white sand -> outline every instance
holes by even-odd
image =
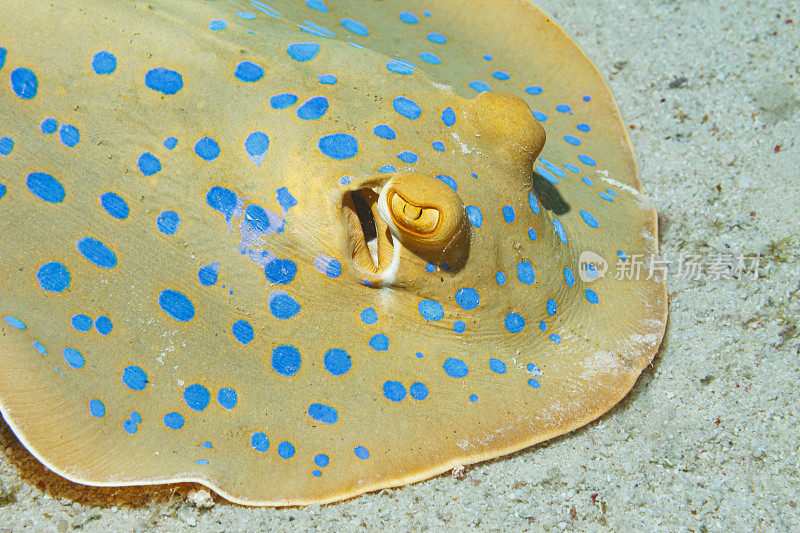
[[[462,479],[447,475],[411,486],[369,494],[340,504],[294,509],[248,509],[189,493],[194,486],[130,489],[94,489],[71,484],[45,470],[21,446],[3,423],[0,431],[0,529],[45,531],[174,530],[191,529],[217,531],[310,528],[343,531],[363,528],[533,530],[674,530],[705,531],[800,530],[798,499],[800,380],[798,374],[800,319],[800,145],[800,4],[795,0],[607,0],[543,0],[539,3],[577,40],[607,78],[632,131],[645,189],[662,215],[662,248],[667,259],[695,253],[706,260],[714,254],[763,254],[759,278],[708,280],[670,279],[670,325],[661,352],[630,395],[616,409],[584,429],[510,456],[467,469]],[[668,86],[681,76],[687,79],[679,89]]]

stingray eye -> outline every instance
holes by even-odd
[[[378,206],[380,216],[388,225],[395,236],[408,247],[420,251],[445,250],[467,227],[467,220],[464,205],[456,192],[440,180],[433,177],[417,173],[401,173],[394,177],[382,188]]]

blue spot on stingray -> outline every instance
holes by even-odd
[[[228,25],[228,22],[222,19],[215,19],[210,21],[208,26],[211,31],[220,31],[226,29]]]
[[[378,317],[377,313],[374,308],[368,307],[361,311],[360,316],[361,319],[365,324],[372,325],[378,322]]]
[[[553,173],[539,166],[535,166],[535,170],[539,175],[545,179],[550,183],[554,185],[558,185],[559,181]]]
[[[456,320],[453,326],[453,330],[456,334],[460,335],[464,333],[466,329],[466,323],[460,320]]]
[[[211,286],[215,285],[218,279],[218,275],[220,266],[220,262],[212,262],[201,267],[198,271],[198,281],[204,286]]]
[[[309,416],[316,421],[330,425],[335,424],[338,420],[338,412],[332,407],[316,403],[314,403],[309,406],[308,413]]]
[[[328,7],[322,0],[305,0],[305,4],[310,8],[323,13],[330,11]]]
[[[419,22],[418,16],[412,12],[403,10],[399,12],[398,16],[401,21],[407,24],[415,24]]]
[[[497,374],[505,374],[507,370],[507,366],[502,360],[495,358],[490,358],[489,363],[490,370]]]
[[[420,382],[414,382],[409,388],[409,392],[411,397],[416,400],[419,401],[425,400],[429,394],[428,388],[424,384]]]
[[[573,114],[572,113],[572,109],[570,105],[568,104],[559,104],[556,106],[556,110],[561,113]]]
[[[417,162],[419,158],[418,154],[406,150],[398,154],[397,157],[402,161],[409,164],[413,164]]]
[[[260,453],[265,453],[268,449],[270,444],[268,439],[266,435],[262,432],[257,432],[252,434],[250,441],[251,447],[256,451]]]
[[[62,124],[59,129],[59,139],[62,144],[68,147],[73,147],[80,142],[80,137],[79,130],[75,126],[67,124]]]
[[[551,334],[549,337],[550,341],[554,343],[555,344],[560,344],[562,341],[562,339],[560,335],[556,334]]]
[[[162,168],[160,161],[152,154],[148,152],[143,152],[137,159],[137,167],[144,176],[150,176],[159,172]]]
[[[124,199],[112,192],[106,192],[99,195],[98,197],[103,208],[110,216],[119,219],[124,219],[128,217],[129,213],[129,208]]]
[[[298,101],[298,97],[296,95],[289,93],[278,93],[280,94],[273,95],[270,99],[270,105],[273,109],[280,110],[287,108],[293,105]]]
[[[478,307],[480,300],[478,292],[474,288],[465,287],[458,290],[455,294],[455,299],[458,305],[462,307],[465,310],[472,310]]]
[[[271,365],[274,371],[283,376],[290,377],[295,375],[298,371],[301,365],[301,356],[298,350],[294,346],[288,345],[279,345],[273,351],[271,357]]]
[[[181,223],[180,215],[173,211],[167,210],[161,212],[159,216],[156,220],[157,227],[160,232],[166,235],[174,235],[177,231]]]
[[[336,34],[330,30],[312,21],[308,20],[302,20],[303,24],[297,24],[298,28],[307,33],[317,36],[327,38],[332,38],[336,37]]]
[[[535,241],[538,237],[537,233],[536,232],[533,228],[529,228],[528,232],[528,236],[531,241]]]
[[[537,197],[536,196],[533,192],[529,192],[529,206],[534,215],[539,215],[540,213],[540,208]]]
[[[288,459],[292,458],[295,454],[295,448],[292,444],[287,441],[283,441],[278,446],[278,455],[283,459]]]
[[[4,320],[12,327],[19,330],[27,330],[27,325],[23,321],[16,317],[10,316],[4,316]]]
[[[397,170],[394,166],[390,165],[383,165],[385,166],[381,166],[378,170],[383,173],[394,172]]]
[[[383,393],[386,398],[391,401],[396,402],[400,402],[407,396],[407,392],[404,386],[400,382],[391,380],[385,382],[383,386]]]
[[[282,291],[274,291],[268,299],[268,304],[271,314],[276,318],[284,320],[294,317],[300,310],[300,305],[293,297]]]
[[[364,446],[358,445],[354,447],[354,455],[358,458],[362,460],[367,460],[370,456],[370,454],[368,450]]]
[[[319,468],[324,468],[328,466],[330,460],[328,456],[325,454],[317,454],[314,458],[313,460],[316,466],[321,467]]]
[[[557,302],[553,299],[552,298],[547,300],[546,305],[546,309],[549,316],[552,316],[556,314],[557,310]]]
[[[358,143],[356,138],[349,134],[343,133],[333,133],[320,137],[318,144],[318,149],[326,156],[333,159],[342,160],[354,157],[358,151]]]
[[[592,99],[593,98],[589,95],[584,95],[582,98],[583,101],[586,102],[590,102]]]
[[[197,412],[201,412],[207,408],[210,402],[210,393],[208,389],[202,385],[198,384],[192,384],[184,389],[183,398],[189,408]]]
[[[91,416],[98,418],[105,416],[106,412],[106,408],[102,401],[98,399],[93,399],[89,401],[89,409]]]
[[[238,63],[235,69],[234,76],[238,79],[244,82],[256,82],[263,78],[264,74],[264,68],[256,63],[245,60]]]
[[[590,227],[595,229],[599,227],[599,222],[597,218],[593,214],[583,208],[580,212],[580,215],[586,224]]]
[[[387,351],[389,348],[390,342],[388,337],[384,334],[380,333],[373,336],[369,341],[369,346],[373,349],[377,351]]]
[[[506,281],[506,277],[504,272],[500,271],[498,271],[495,276],[496,282],[497,284],[501,286],[505,285]]]
[[[6,59],[7,51],[4,47],[0,47],[0,69],[2,69],[5,63]]]
[[[563,166],[574,173],[580,173],[580,169],[576,166],[572,164],[568,163],[564,163]]]
[[[10,82],[11,88],[15,95],[22,99],[31,99],[36,96],[38,88],[38,81],[36,75],[30,69],[24,68],[15,68],[10,75]]]
[[[236,195],[233,191],[222,187],[214,186],[208,192],[206,196],[206,200],[209,206],[225,215],[226,221],[230,221],[238,202]]]
[[[616,253],[621,261],[626,261],[628,258],[627,254],[622,250],[618,250]]]
[[[613,202],[614,200],[614,198],[610,195],[605,192],[601,191],[598,195],[599,196],[603,199],[609,202]],[[589,178],[584,178],[587,179]]]
[[[110,319],[106,316],[99,316],[95,322],[95,327],[101,335],[108,335],[113,329],[113,324]]]
[[[437,65],[442,63],[441,57],[434,53],[428,51],[424,51],[419,53],[420,59],[430,64]]]
[[[548,116],[544,113],[540,111],[536,110],[532,110],[532,114],[533,114],[535,119],[540,122],[544,122],[548,120]]]
[[[47,351],[45,347],[41,343],[37,341],[32,341],[32,345],[37,352],[44,356],[48,355],[47,354]]]
[[[159,295],[158,302],[161,309],[171,317],[177,321],[189,321],[194,317],[195,313],[194,306],[187,296],[177,291],[170,289],[165,289]]]
[[[332,74],[319,74],[317,75],[319,83],[323,84],[332,85],[336,84],[338,82],[338,78]]]
[[[40,287],[46,291],[60,293],[68,288],[71,280],[71,274],[62,263],[51,261],[44,264],[37,270],[36,277]]]
[[[135,411],[132,411],[129,416],[129,418],[133,423],[138,424],[142,423],[143,420],[141,414]]]
[[[304,62],[309,61],[317,55],[320,49],[320,45],[318,43],[310,42],[299,42],[297,43],[290,43],[287,47],[287,52],[292,59],[299,62]]]
[[[457,191],[458,187],[458,185],[456,181],[451,177],[446,175],[436,175],[435,177],[450,187],[455,191]]]
[[[535,389],[541,388],[540,387],[540,383],[534,378],[530,378],[527,383],[528,383],[529,386]]]
[[[471,224],[477,228],[481,228],[483,221],[483,216],[481,210],[476,206],[471,205],[466,207],[468,218]]]
[[[91,67],[94,72],[99,75],[107,75],[112,73],[116,70],[117,64],[117,59],[113,54],[104,50],[94,54],[91,61]]]
[[[539,326],[541,331],[544,332],[546,331],[547,327],[547,326],[546,322],[542,321],[540,321]]]
[[[535,280],[535,273],[533,267],[529,261],[523,261],[517,264],[517,274],[519,281],[527,285],[533,284]]]
[[[12,138],[5,136],[0,137],[0,156],[7,156],[13,151],[14,142]]]
[[[194,144],[194,153],[204,160],[209,162],[214,160],[220,155],[220,148],[217,142],[213,138],[205,136],[201,138]]]
[[[589,132],[591,131],[591,127],[589,124],[585,123],[579,123],[576,125],[576,129],[583,132]]]
[[[314,96],[307,100],[297,108],[296,113],[299,119],[308,120],[313,120],[318,119],[325,115],[326,111],[328,110],[329,104],[327,98],[323,96]]]
[[[570,287],[574,286],[575,282],[575,278],[573,273],[571,269],[569,267],[565,267],[564,270],[564,279],[566,284]]]
[[[518,333],[524,329],[525,325],[525,320],[517,313],[512,312],[508,313],[504,321],[504,324],[506,328],[510,333],[514,334]]]
[[[515,211],[513,206],[509,205],[505,205],[502,209],[503,217],[506,223],[512,223],[515,221],[516,217]]]
[[[432,147],[437,151],[438,151],[442,152],[446,150],[446,148],[443,142],[438,140],[434,141],[433,140]]]
[[[346,29],[354,34],[362,36],[366,36],[370,33],[368,28],[363,23],[353,19],[349,18],[344,18],[340,20],[340,24]]]
[[[281,208],[285,211],[287,211],[294,206],[298,205],[298,201],[296,199],[289,191],[287,187],[281,187],[276,190],[276,199]]]
[[[469,399],[470,402],[473,403],[477,402],[479,399],[478,395],[473,393],[474,394],[470,394]]]
[[[561,222],[557,218],[553,218],[553,225],[557,235],[563,244],[567,244],[568,243],[566,232]]]
[[[233,388],[225,387],[220,389],[217,395],[217,401],[221,407],[229,411],[233,409],[237,405],[238,399],[237,393]]]
[[[240,18],[244,19],[245,20],[252,20],[256,18],[256,15],[252,13],[248,12],[236,12],[235,14]]]
[[[409,119],[414,120],[418,119],[421,115],[421,108],[416,102],[406,97],[401,96],[395,98],[393,101],[393,109],[399,114]]]
[[[474,90],[478,92],[486,92],[493,91],[491,87],[488,83],[478,80],[474,80],[469,82],[469,86]]]
[[[427,34],[427,39],[431,42],[438,44],[442,44],[446,43],[448,39],[444,34],[437,32],[431,32]]]
[[[352,365],[351,359],[348,353],[342,349],[335,348],[329,350],[325,353],[323,361],[325,369],[333,376],[339,376],[347,373],[351,369]]]
[[[52,117],[48,117],[43,119],[39,126],[40,132],[45,135],[49,135],[55,133],[58,127],[58,121]]]
[[[71,347],[67,347],[62,350],[62,354],[64,359],[72,368],[77,369],[81,368],[85,365],[85,360],[82,354],[77,350]]]
[[[92,319],[88,316],[84,314],[76,314],[71,317],[70,321],[73,328],[78,331],[85,332],[89,331],[92,327],[93,323]]]
[[[561,178],[566,179],[567,175],[562,169],[550,161],[541,157],[537,160],[540,162],[551,172],[557,176]]]
[[[183,416],[176,412],[170,412],[163,417],[163,422],[166,427],[173,430],[179,430],[184,426],[185,422]]]
[[[461,359],[451,357],[446,359],[442,367],[447,375],[454,378],[462,378],[468,375],[469,369],[467,364]]]
[[[293,280],[297,272],[297,266],[295,262],[287,259],[275,259],[266,264],[265,269],[265,276],[270,282],[278,284],[288,284]]]
[[[507,80],[511,77],[510,73],[504,71],[498,70],[493,72],[492,76],[496,79],[501,80]]]
[[[456,115],[454,111],[451,107],[447,107],[442,111],[441,115],[441,119],[444,124],[449,127],[453,126],[456,121]]]
[[[418,310],[421,316],[427,321],[438,321],[444,318],[444,311],[442,306],[439,302],[429,299],[422,299],[418,305]]]
[[[593,167],[597,165],[597,161],[593,158],[592,157],[585,154],[578,154],[578,159],[584,164],[588,166],[592,166]]]
[[[115,254],[104,244],[100,241],[96,239],[88,237],[83,237],[76,244],[78,250],[85,259],[96,266],[106,269],[114,268],[117,264],[117,259]]]
[[[586,289],[585,292],[585,296],[587,301],[592,304],[598,304],[599,302],[599,297],[598,295],[595,291],[590,289]]]
[[[35,172],[28,175],[26,179],[26,186],[30,192],[40,199],[50,203],[58,203],[62,202],[65,196],[65,190],[61,183],[52,176],[43,172]]]
[[[160,92],[166,95],[171,95],[175,94],[183,88],[183,82],[181,74],[175,71],[160,67],[147,72],[145,76],[145,86],[153,90]]]
[[[123,430],[130,435],[131,435],[135,434],[138,430],[137,424],[130,420],[125,420],[123,423]]]
[[[417,66],[410,62],[400,58],[395,58],[387,60],[386,65],[386,69],[394,73],[404,75],[409,75],[413,73]]]
[[[232,333],[235,339],[242,344],[245,345],[249,344],[254,338],[254,331],[252,325],[248,322],[244,320],[238,320],[232,324]]]
[[[382,124],[374,127],[373,130],[373,134],[378,137],[384,139],[388,140],[392,140],[396,138],[396,133],[394,129],[387,125]]]

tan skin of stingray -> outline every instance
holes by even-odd
[[[594,131],[582,148],[603,158],[594,180],[607,175],[622,187],[614,205],[587,196],[578,179],[564,180],[557,191],[569,202],[589,206],[602,222],[601,233],[582,224],[575,208],[560,217],[571,239],[564,246],[554,234],[549,210],[535,216],[526,208],[533,163],[539,152],[553,161],[566,160],[564,143],[549,143],[528,109],[540,102],[487,92],[469,100],[430,81],[462,87],[471,76],[452,69],[388,81],[363,77],[347,62],[350,46],[326,40],[317,60],[341,79],[331,94],[352,105],[341,117],[329,111],[331,123],[282,126],[283,119],[265,119],[272,145],[261,169],[233,149],[253,127],[235,119],[260,113],[267,96],[287,87],[276,84],[256,93],[231,92],[230,72],[241,57],[266,65],[268,75],[305,67],[258,51],[275,45],[271,40],[240,50],[235,27],[230,41],[197,31],[218,15],[219,3],[198,3],[196,11],[174,3],[99,3],[90,7],[93,19],[113,25],[89,24],[84,1],[3,6],[3,16],[12,19],[3,30],[9,53],[3,74],[24,63],[36,66],[40,95],[22,105],[6,90],[0,94],[0,124],[33,123],[58,111],[63,121],[84,125],[82,143],[71,152],[47,148],[34,153],[40,134],[30,127],[17,133],[14,157],[0,162],[6,183],[31,171],[25,158],[36,158],[36,169],[60,176],[69,186],[62,211],[42,217],[41,202],[11,190],[2,201],[15,201],[15,220],[0,219],[4,237],[20,243],[0,258],[1,309],[24,316],[29,330],[20,333],[0,322],[0,411],[27,449],[52,470],[73,481],[102,487],[196,481],[232,501],[247,505],[295,505],[336,501],[376,489],[420,481],[455,467],[507,454],[580,427],[606,412],[628,392],[661,343],[666,321],[666,284],[655,279],[615,281],[610,275],[591,284],[603,301],[596,307],[563,285],[562,270],[588,248],[610,259],[620,247],[630,254],[657,254],[656,215],[641,194],[635,161],[619,113],[601,76],[576,46],[540,9],[521,1],[447,1],[439,23],[450,34],[449,54],[464,49],[471,40],[492,43],[492,52],[513,72],[526,72],[552,93],[550,102],[575,101],[590,87],[596,105],[591,116]],[[298,263],[303,310],[288,327],[267,314],[263,270],[234,251],[236,236],[198,201],[213,183],[275,210],[274,189],[285,184],[300,200],[287,217],[287,232],[271,237],[265,247]],[[376,157],[394,157],[375,148],[367,127],[392,118],[391,98],[397,94],[411,95],[427,112],[414,125],[416,135],[397,129],[405,145],[424,153],[427,139],[444,135],[437,111],[451,105],[459,118],[453,129],[470,151],[449,150],[434,168],[422,162],[412,171],[378,174]],[[116,270],[99,274],[79,256],[73,245],[98,213],[96,196],[111,185],[130,201],[131,219],[127,224],[99,225],[91,232],[110,244],[121,261]],[[113,351],[101,340],[80,340],[88,365],[66,381],[53,371],[61,346],[75,344],[63,331],[77,304],[116,316]],[[187,426],[177,433],[155,422],[178,405],[184,385],[202,380],[212,390],[235,383],[242,402],[228,414],[217,408],[186,415]],[[369,267],[346,201],[347,192],[376,187],[379,267]],[[421,297],[448,299],[462,285],[477,288],[491,321],[459,316],[450,300],[441,323],[422,324],[416,309]],[[110,413],[138,410],[150,425],[144,438],[129,439],[118,426],[88,419],[85,403],[101,386]],[[303,146],[324,132],[341,131],[345,122],[357,125],[361,151],[353,160],[333,161]],[[164,170],[148,178],[138,173],[128,145],[156,151],[156,140],[172,134],[181,139],[184,151],[162,159]],[[113,91],[98,101],[86,61],[102,43],[121,60]],[[198,312],[190,324],[177,323],[152,305],[160,291],[173,286],[193,296]],[[432,394],[425,402],[393,404],[375,392],[387,378],[409,383],[424,377]],[[58,257],[75,276],[63,295],[43,294],[33,275],[39,264]],[[145,70],[165,64],[183,73],[185,86],[177,99],[142,88]],[[336,339],[353,355],[353,371],[336,379],[322,370],[320,339]],[[292,379],[276,375],[268,366],[272,347],[289,340],[304,354],[303,366]],[[523,258],[535,266],[536,283],[513,291],[495,290],[494,271],[510,273]],[[219,284],[233,284],[235,293],[199,294],[195,280],[198,266],[222,258]],[[354,16],[375,30],[395,11],[369,0],[332,16]],[[123,366],[146,362],[151,383],[143,396],[123,389],[118,381]],[[550,297],[559,300],[558,328],[565,341],[554,346],[535,328]],[[256,326],[256,340],[246,349],[233,346],[223,327],[244,316]],[[201,134],[213,136],[224,149],[214,165],[199,164],[189,146]],[[54,63],[50,46],[11,51],[45,26],[53,43],[70,43],[72,50]],[[182,230],[172,238],[154,235],[153,217],[169,207],[182,211]],[[304,415],[310,400],[337,404],[340,422],[325,428]],[[309,266],[318,252],[343,259],[343,274],[335,284]],[[379,308],[381,329],[354,328],[349,318],[368,305]],[[475,370],[464,380],[449,378],[440,369],[448,356],[462,357]],[[351,38],[380,52],[403,52],[411,40]],[[526,313],[528,328],[512,337],[502,327],[502,316],[513,309]],[[459,181],[459,190],[425,193],[424,185],[444,170]],[[269,460],[246,445],[249,434],[267,429],[273,443]],[[215,440],[211,466],[199,468],[186,459],[210,436]],[[425,263],[435,255],[460,258],[452,272],[424,273]],[[311,456],[325,450],[333,460],[320,481],[309,478]],[[544,371],[541,390],[527,389],[524,363],[533,360]],[[483,203],[484,229],[474,229],[464,221],[463,206]],[[365,346],[377,330],[392,336],[392,351],[377,354]],[[298,447],[293,462],[276,459],[273,448],[285,437]],[[499,232],[502,205],[513,204],[522,221]],[[386,56],[364,51],[363,69],[383,73]],[[504,377],[481,371],[495,354],[509,364]],[[305,95],[322,94],[315,81],[294,81],[295,90]],[[49,357],[31,356],[31,334],[52,350]],[[468,334],[456,339],[451,328],[457,315],[467,322]],[[355,443],[368,446],[372,457],[364,462],[352,456]],[[280,7],[286,16],[300,21],[301,2]],[[286,41],[313,40],[286,25]],[[178,46],[163,47],[174,40],[175,28],[185,31]],[[364,94],[381,103],[359,110]],[[345,173],[355,178],[348,187],[335,184]],[[403,8],[421,12],[427,5],[410,1]],[[557,131],[563,118],[554,115],[546,126]],[[464,399],[474,389],[481,401],[471,406]],[[526,235],[530,226],[540,235],[534,247]],[[470,183],[470,172],[496,179]],[[523,83],[512,80],[508,90],[520,95]],[[86,28],[78,40],[70,28]],[[144,24],[153,15],[164,25]]]

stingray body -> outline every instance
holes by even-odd
[[[257,506],[333,501],[370,490],[421,480],[459,465],[499,456],[576,428],[605,412],[626,394],[661,342],[666,318],[665,285],[655,276],[613,276],[614,265],[657,253],[654,211],[642,196],[633,155],[613,100],[601,77],[572,41],[541,11],[524,1],[340,1],[55,2],[4,2],[0,9],[0,342],[0,410],[23,444],[49,468],[78,483],[121,486],[197,480],[233,501]]]

